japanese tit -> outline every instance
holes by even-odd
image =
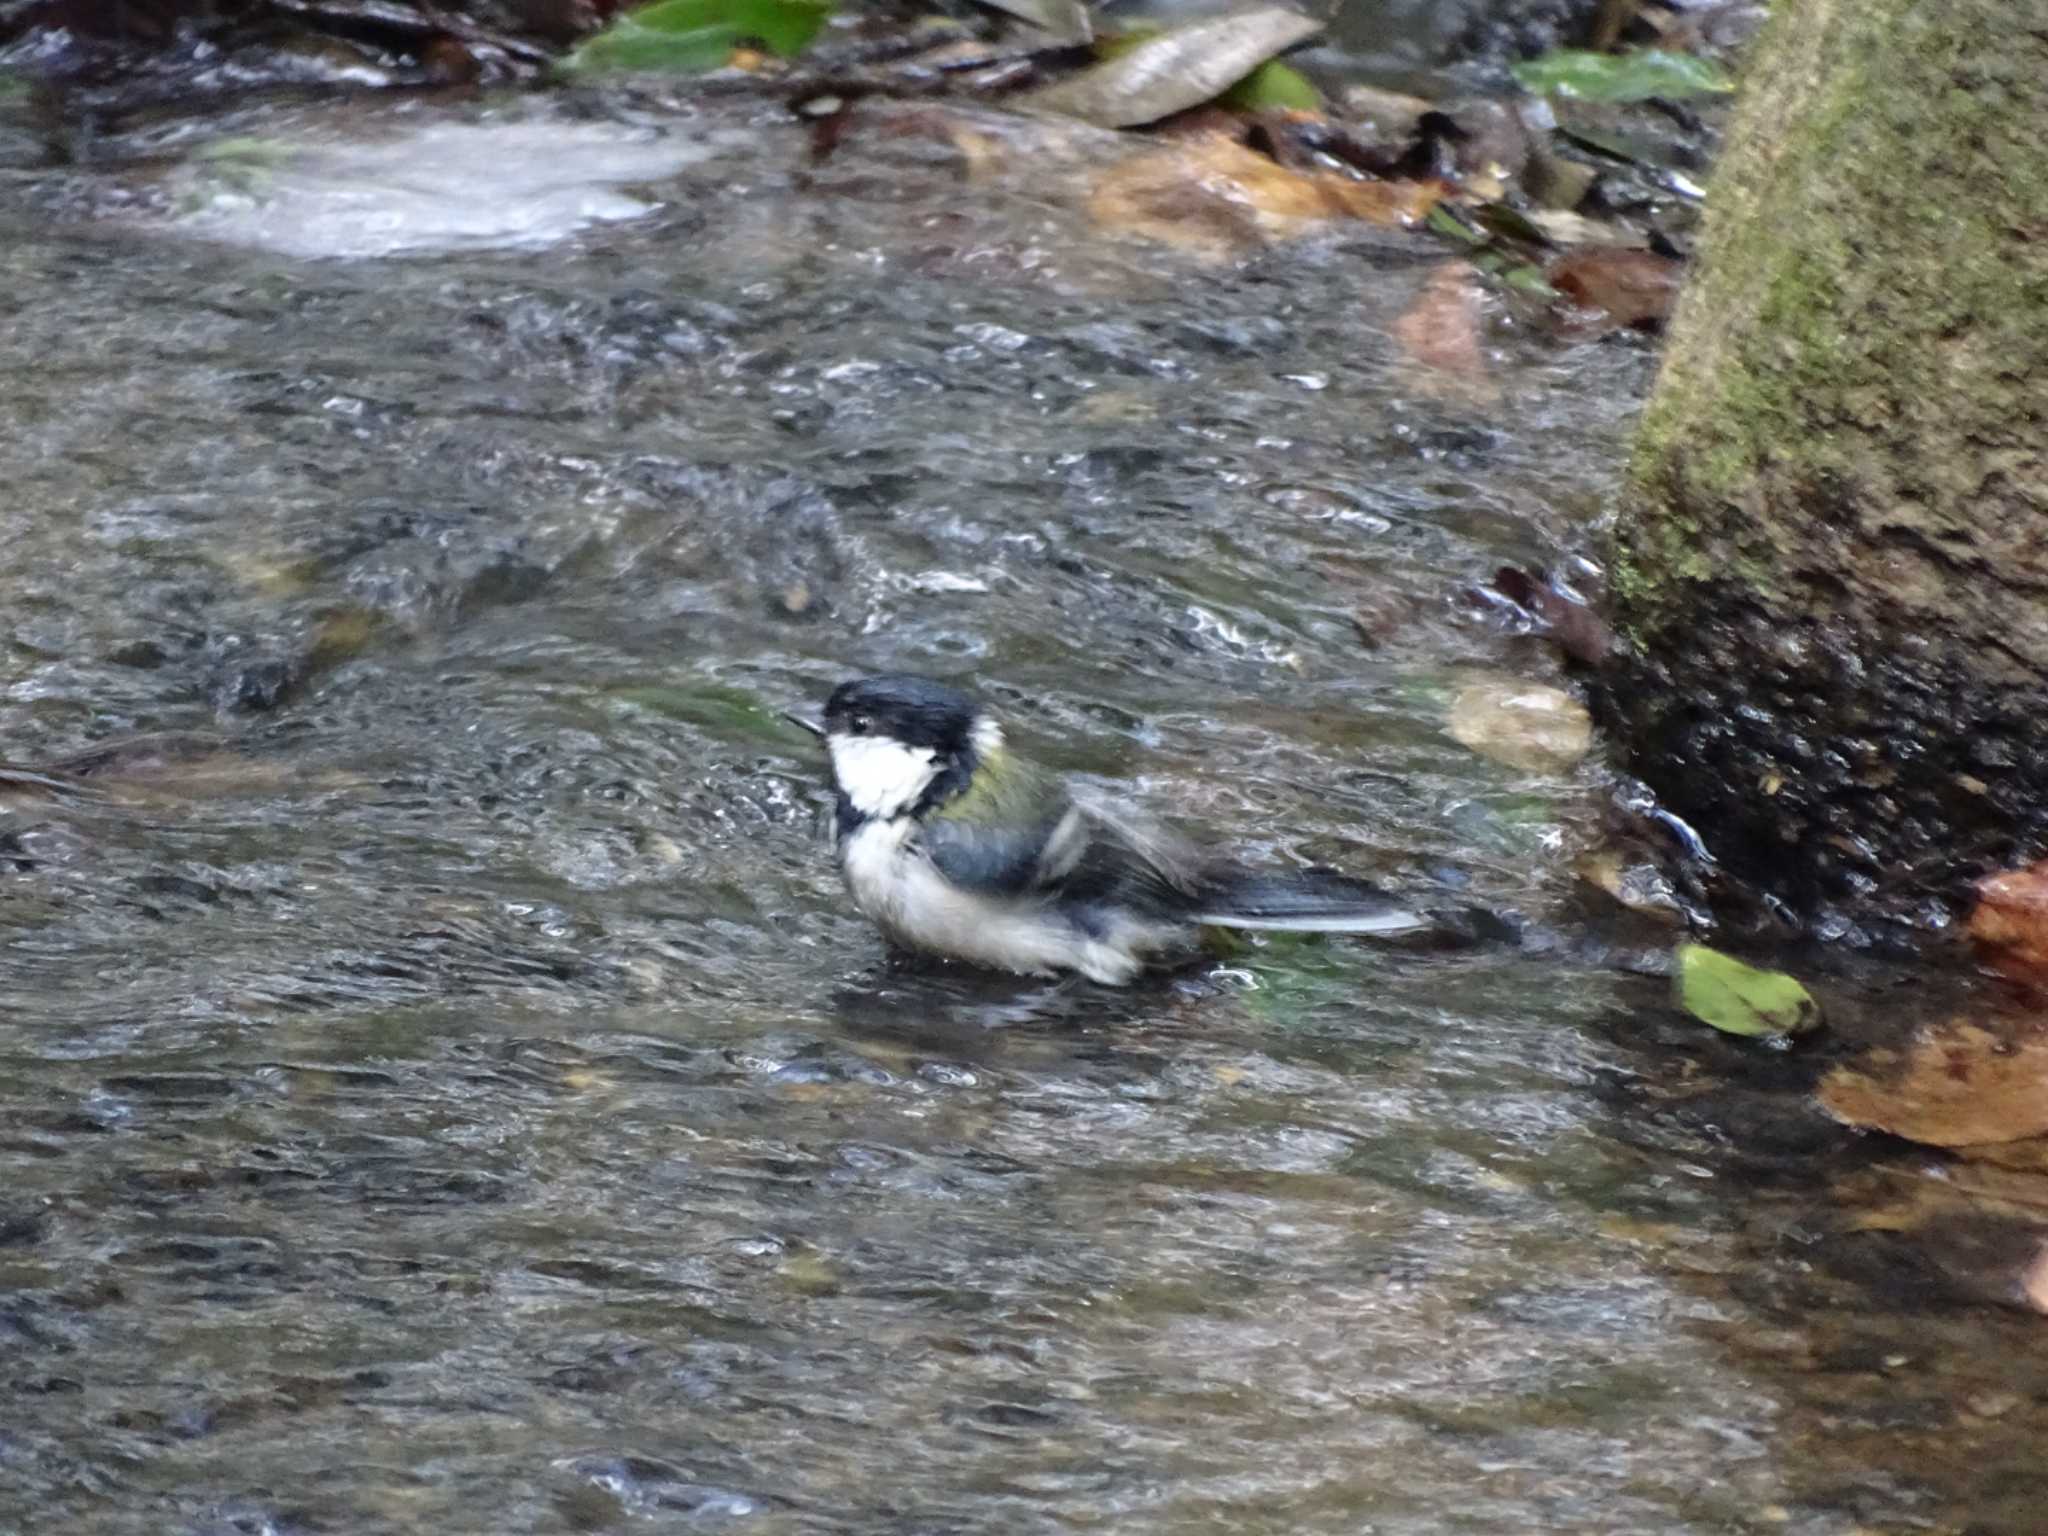
[[[1110,807],[1077,804],[1060,780],[1025,761],[1008,745],[999,720],[965,691],[926,678],[892,674],[847,682],[831,693],[821,725],[790,716],[823,738],[837,794],[833,843],[855,905],[903,949],[1035,976],[1071,971],[1110,986],[1128,983],[1148,966],[1187,957],[1203,927],[1389,935],[1411,933],[1429,921],[1357,881],[1319,870],[1258,874],[1215,859]]]

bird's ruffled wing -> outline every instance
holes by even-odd
[[[1084,926],[1105,914],[1178,922],[1195,909],[1204,881],[1204,859],[1192,845],[1163,826],[1106,801],[1086,796],[1075,807],[1078,832],[1068,843],[1068,854],[1058,879],[1049,886],[1047,895],[1074,913]]]
[[[1086,821],[1059,780],[1005,754],[983,760],[965,791],[931,811],[920,823],[917,845],[948,880],[964,888],[985,894],[1022,895],[1055,887],[1085,853],[1091,835]]]
[[[919,847],[951,882],[976,892],[1080,902],[1114,900],[1152,913],[1189,907],[1204,887],[1203,860],[1193,846],[1166,828],[1087,792],[1076,797],[1062,780],[1004,752],[981,763],[965,791],[925,816],[918,834]]]

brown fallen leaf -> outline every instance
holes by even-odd
[[[1550,284],[1582,307],[1604,312],[1616,326],[1651,329],[1661,325],[1675,303],[1683,275],[1683,263],[1650,251],[1606,246],[1589,246],[1567,253],[1550,264],[1545,275]]]
[[[1230,259],[1266,243],[1295,238],[1346,220],[1402,228],[1422,221],[1444,193],[1441,183],[1362,181],[1334,173],[1292,171],[1221,134],[1181,140],[1113,166],[1096,178],[1088,200],[1089,213],[1099,227],[1172,245],[1212,260]]]
[[[1454,259],[1437,265],[1417,295],[1392,326],[1393,334],[1406,356],[1423,367],[1472,379],[1484,378],[1488,369],[1479,345],[1479,326],[1485,298],[1475,270],[1466,260]]]
[[[1550,575],[1536,577],[1516,567],[1502,566],[1490,584],[1493,591],[1520,608],[1546,627],[1549,634],[1568,656],[1592,666],[1603,665],[1612,647],[1613,635],[1605,620],[1581,597]]]
[[[2033,865],[1988,876],[1977,884],[1978,903],[1969,920],[1968,931],[1975,942],[1990,952],[2002,966],[2014,966],[2048,974],[2048,860]]]
[[[1997,1029],[1961,1016],[1927,1030],[1902,1050],[1882,1049],[1828,1072],[1816,1091],[1823,1109],[1843,1123],[1935,1146],[1959,1147],[2008,1142],[2048,1134],[2048,1029],[2035,1016],[1999,1016]]]

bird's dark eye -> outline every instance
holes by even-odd
[[[853,735],[867,735],[871,729],[872,722],[870,717],[863,715],[856,715],[849,721],[849,729]]]

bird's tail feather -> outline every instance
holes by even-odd
[[[1203,893],[1197,922],[1218,927],[1281,932],[1393,935],[1413,933],[1433,926],[1431,914],[1406,905],[1368,883],[1330,872],[1310,870],[1278,875],[1231,875],[1215,881]]]

